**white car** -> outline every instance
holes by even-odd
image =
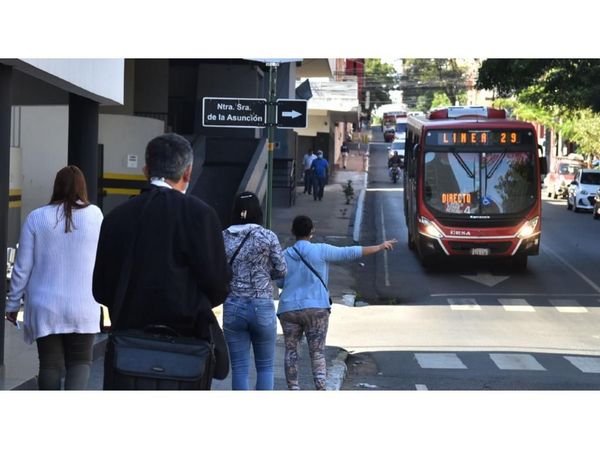
[[[600,170],[585,169],[581,169],[576,172],[575,177],[569,186],[568,190],[567,205],[567,209],[577,212],[582,210],[591,211],[594,209],[594,198],[600,186]]]

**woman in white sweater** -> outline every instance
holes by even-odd
[[[21,299],[24,298],[24,338],[27,343],[37,342],[39,361],[38,385],[41,390],[60,389],[62,372],[66,368],[65,389],[85,389],[89,378],[95,334],[99,332],[100,306],[96,303],[92,294],[92,276],[99,233],[103,217],[100,209],[88,202],[86,182],[83,173],[75,166],[67,166],[57,173],[50,203],[31,212],[22,228],[18,252],[12,275],[6,308],[6,319],[16,324]]]

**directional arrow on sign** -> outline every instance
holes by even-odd
[[[277,99],[276,118],[276,124],[278,128],[306,128],[307,124],[307,101],[298,99]]]
[[[283,117],[288,117],[295,118],[301,116],[302,114],[294,110],[290,111],[283,111],[282,114]]]
[[[468,275],[460,275],[464,278],[471,280],[489,287],[492,287],[510,278],[511,277],[505,276],[496,276],[488,272],[481,272],[474,276]]]

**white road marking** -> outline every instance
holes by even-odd
[[[481,310],[481,308],[476,302],[475,298],[448,298],[447,300],[452,310],[469,310],[473,311],[477,310]]]
[[[416,390],[421,391],[428,391],[428,389],[426,385],[422,384],[416,384],[415,386]]]
[[[590,357],[577,357],[565,356],[564,358],[566,359],[583,373],[600,373],[600,358]]]
[[[550,300],[550,302],[559,312],[564,313],[586,313],[588,312],[587,308],[581,306],[578,302],[574,300],[564,299],[558,299],[554,300]]]
[[[485,296],[501,297],[503,296],[510,295],[522,297],[564,297],[566,294],[534,293],[491,293],[475,293],[471,292],[467,293],[446,293],[430,294],[430,297],[451,297],[474,296],[478,297]],[[598,297],[598,294],[568,294],[568,295],[572,297]]]
[[[496,276],[492,274],[488,271],[489,272],[485,272],[477,273],[477,275],[460,275],[462,277],[489,287],[493,287],[498,284],[508,279],[508,276]]]
[[[541,245],[543,249],[551,254],[557,259],[574,272],[581,278],[598,293],[600,293],[600,286],[599,286],[578,270],[572,265],[554,251],[545,245]]]
[[[535,310],[532,306],[528,304],[526,300],[521,298],[499,298],[498,301],[502,304],[504,309],[509,312],[535,312]]]
[[[458,357],[455,353],[415,353],[415,356],[419,365],[424,369],[467,369],[467,368]]]
[[[384,250],[383,253],[384,269],[385,285],[386,287],[390,287],[388,260],[387,250]],[[383,204],[381,204],[381,219],[382,235],[383,241],[387,240],[385,227],[384,216]]]
[[[531,355],[527,354],[511,354],[493,353],[489,355],[500,370],[526,370],[543,371],[547,370]]]

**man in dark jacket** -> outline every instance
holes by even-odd
[[[147,144],[144,172],[151,184],[148,189],[111,211],[104,219],[100,233],[93,279],[93,294],[98,302],[108,307],[111,317],[113,330],[142,329],[148,325],[167,325],[183,335],[209,339],[211,324],[217,323],[212,308],[223,303],[226,297],[231,274],[226,258],[219,219],[215,211],[201,200],[191,195],[184,195],[190,180],[193,155],[192,149],[187,139],[175,134],[166,134],[153,139]],[[121,308],[116,307],[118,289],[123,272],[127,272],[126,263],[134,242],[132,266]]]

